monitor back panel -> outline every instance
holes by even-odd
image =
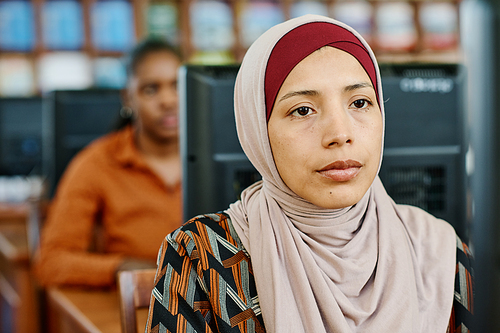
[[[91,142],[115,129],[119,121],[119,114],[121,107],[120,91],[112,89],[92,89],[85,90],[54,91],[47,96],[44,103],[44,129],[49,132],[45,134],[44,169],[50,180],[50,193],[53,194],[56,186],[67,165],[76,154]]]
[[[261,178],[243,152],[238,140],[235,123],[233,102],[234,86],[238,66],[206,66],[188,65],[181,68],[180,83],[180,132],[181,156],[183,163],[183,192],[184,216],[186,220],[200,214],[214,213],[228,208],[229,204],[237,200],[242,190]]]
[[[40,175],[42,171],[41,169],[42,151],[42,100],[39,96],[29,98],[0,98],[0,175],[12,176],[17,175],[25,176],[28,175]]]
[[[425,65],[407,64],[381,65],[382,82],[385,104],[386,123],[384,156],[380,176],[388,193],[396,203],[414,205],[450,222],[464,239],[468,238],[467,223],[468,206],[467,199],[467,181],[465,159],[468,147],[465,134],[465,75],[463,66],[450,64],[429,64]]]

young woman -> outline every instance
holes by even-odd
[[[177,71],[181,62],[179,56],[169,44],[158,40],[147,40],[139,44],[131,53],[128,66],[128,81],[123,109],[130,120],[128,125],[117,131],[98,139],[83,150],[72,160],[60,182],[55,196],[50,207],[41,240],[41,245],[36,267],[40,282],[44,285],[64,284],[69,285],[107,286],[115,284],[116,271],[122,269],[153,267],[159,247],[165,235],[179,227],[182,222],[180,171],[180,159],[178,145],[178,114]]]
[[[384,116],[382,89],[378,65],[370,48],[357,32],[340,22],[321,16],[307,15],[275,26],[261,36],[249,49],[240,68],[235,87],[235,115],[240,142],[247,156],[262,176],[262,180],[246,189],[241,198],[224,212],[196,217],[167,237],[161,248],[147,328],[148,332],[162,331],[177,332],[441,332],[466,332],[472,306],[471,281],[467,248],[458,238],[450,225],[415,207],[396,205],[387,194],[377,174],[380,168],[383,144]]]

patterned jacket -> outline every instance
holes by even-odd
[[[163,243],[158,258],[158,270],[152,294],[146,332],[203,332],[238,333],[265,332],[249,255],[244,248],[231,223],[228,215],[221,213],[196,217],[168,236]],[[455,288],[455,295],[448,333],[468,333],[473,309],[473,284],[470,253],[466,245],[457,238],[457,262]]]

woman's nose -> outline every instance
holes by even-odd
[[[160,96],[162,105],[166,107],[177,107],[179,98],[178,95],[177,90],[172,88],[166,88],[164,89],[163,89],[161,94]]]
[[[342,146],[345,144],[353,144],[354,136],[351,119],[347,111],[340,107],[338,107],[334,110],[331,110],[325,113],[322,122],[321,126],[323,133],[322,143],[324,147]]]

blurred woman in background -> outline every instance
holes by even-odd
[[[137,45],[129,55],[127,67],[128,79],[121,112],[126,120],[122,128],[93,142],[75,156],[66,169],[51,203],[42,233],[39,252],[36,261],[36,272],[42,285],[72,285],[105,286],[114,285],[117,271],[127,269],[153,267],[159,247],[165,234],[179,227],[182,221],[181,176],[178,131],[178,114],[177,73],[182,57],[167,43],[160,40],[147,40]]]

